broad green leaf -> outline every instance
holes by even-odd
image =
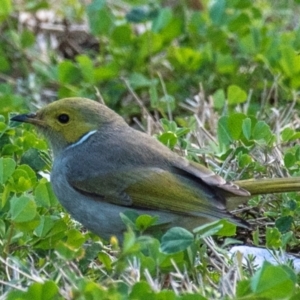
[[[219,89],[212,95],[214,102],[214,106],[215,108],[219,108],[220,109],[224,107],[226,99],[225,94],[223,89]]]
[[[223,224],[221,224],[217,221],[212,223],[202,225],[194,229],[193,232],[198,235],[200,235],[201,238],[205,238],[209,236],[215,235],[221,228],[222,230]]]
[[[251,119],[247,117],[243,121],[242,127],[242,131],[244,135],[247,140],[250,140],[251,136],[252,127],[252,123]]]
[[[281,137],[283,142],[286,142],[295,140],[300,138],[300,132],[296,132],[296,131],[290,128],[285,128],[281,133]]]
[[[134,231],[129,228],[124,234],[124,238],[122,247],[123,253],[124,255],[129,253],[137,251],[140,249],[140,245],[137,243],[136,242],[136,237]]]
[[[82,74],[84,80],[89,83],[94,83],[94,68],[92,60],[86,55],[80,55],[76,57],[76,61],[77,61],[80,67],[79,69]]]
[[[172,254],[167,253],[163,253],[160,247],[160,253],[162,253],[162,255],[165,255],[160,259],[159,264],[160,268],[165,269],[175,268],[174,267],[174,262],[180,264],[182,264],[183,260],[184,260],[185,252],[183,251],[175,253],[176,254],[170,253]]]
[[[296,282],[293,279],[294,276],[291,276],[292,270],[287,270],[287,267],[279,266],[274,266],[267,262],[264,262],[263,266],[255,273],[251,280],[251,288],[255,295],[261,297],[265,297],[265,298],[274,300],[279,299],[289,299],[293,292],[294,291]]]
[[[7,180],[13,173],[15,169],[16,165],[16,163],[13,159],[9,158],[5,158],[1,157],[0,160],[0,184],[4,184]]]
[[[149,284],[145,281],[141,281],[136,283],[132,287],[129,299],[141,299],[141,297],[147,299],[155,299],[152,297],[154,293],[152,289]]]
[[[21,299],[28,300],[48,300],[57,299],[60,297],[59,294],[59,289],[57,284],[53,281],[47,281],[43,283],[40,283],[36,282],[29,286],[28,290],[25,297]]]
[[[169,50],[169,55],[174,59],[174,63],[183,69],[189,71],[194,71],[199,70],[202,64],[203,60],[203,54],[198,50],[186,47],[175,47]]]
[[[187,134],[192,130],[189,128],[179,128],[177,131],[176,129],[176,133],[177,137],[185,136]]]
[[[94,0],[87,8],[87,13],[89,24],[92,34],[97,35],[104,34],[108,35],[110,31],[114,28],[114,17],[113,15],[106,5],[106,1],[104,0]]]
[[[151,226],[155,224],[158,218],[156,217],[151,217],[153,216],[143,214],[143,215],[138,216],[138,217],[135,222],[135,223],[137,230],[142,231],[144,231]]]
[[[242,154],[242,153],[238,155],[238,163],[241,168],[243,168],[247,166],[251,163],[253,162],[253,160],[251,156],[247,154]]]
[[[238,32],[244,33],[248,31],[249,26],[253,25],[251,23],[252,19],[245,13],[240,13],[242,14],[238,14],[237,17],[231,20],[228,27],[231,30],[229,31]],[[246,0],[245,2],[247,2]]]
[[[138,7],[134,7],[126,14],[126,18],[128,22],[135,23],[140,23],[145,22],[151,20],[157,16],[158,12],[158,11],[154,6],[153,8],[150,6],[140,6]]]
[[[63,60],[58,66],[58,79],[60,83],[67,84],[76,84],[80,79],[80,72],[76,66],[70,61],[67,60]]]
[[[243,122],[246,117],[244,114],[240,113],[235,113],[228,116],[227,123],[229,133],[234,140],[238,140],[240,137],[242,132],[242,128]]]
[[[247,296],[248,295],[252,293],[251,291],[250,280],[242,280],[237,282],[236,296],[239,297]],[[254,300],[255,299],[247,298],[250,300]]]
[[[280,64],[284,72],[288,77],[292,77],[296,75],[296,74],[300,72],[300,57],[292,47],[288,45],[283,45],[281,49],[281,55]]]
[[[286,249],[288,243],[292,242],[292,241],[294,238],[294,232],[292,231],[287,231],[289,232],[284,232],[286,233],[282,234],[282,249]]]
[[[112,41],[118,46],[120,47],[125,46],[132,46],[132,42],[133,36],[132,31],[129,25],[128,24],[124,24],[120,26],[118,26],[115,28],[114,29],[111,36]]]
[[[194,235],[190,232],[183,228],[179,227],[174,227],[170,229],[163,235],[161,244],[161,248],[162,252],[169,254],[180,252],[188,248],[194,241]]]
[[[50,230],[43,239],[40,240],[36,245],[37,248],[44,249],[53,249],[59,241],[61,241],[66,235],[66,230],[68,229],[66,223],[64,219],[57,219],[59,220],[52,219],[54,220],[54,224]],[[38,233],[43,234],[43,229],[42,227]]]
[[[135,59],[134,64],[137,65],[140,63],[144,64],[144,59],[145,60],[149,59],[149,55],[150,55],[163,50],[164,48],[164,42],[163,37],[159,34],[155,33],[151,31],[146,31],[145,33],[138,37],[136,41],[140,46],[136,51],[135,54]],[[156,81],[156,77],[151,80]],[[147,74],[149,77],[148,73]]]
[[[1,197],[1,208],[4,208],[9,198],[11,190],[12,190],[10,184],[6,184],[3,189]]]
[[[29,165],[23,164],[18,166],[17,170],[20,170],[25,171],[29,179],[31,180],[32,184],[36,183],[37,179],[36,173],[33,170]]]
[[[290,78],[290,82],[289,86],[293,89],[298,89],[300,86],[300,73],[294,75]],[[300,58],[300,57],[297,57],[298,61]]]
[[[6,300],[14,300],[18,299],[27,300],[31,300],[33,299],[28,299],[25,294],[26,292],[18,290],[11,290],[6,296]]]
[[[47,164],[41,153],[38,149],[33,148],[29,148],[26,152],[23,153],[20,163],[29,165],[33,170],[38,171],[43,170],[46,166]]]
[[[206,224],[200,226],[194,229],[193,232],[203,238],[214,235],[227,236],[231,236],[235,234],[236,232],[236,225],[233,224],[224,219],[225,220],[219,220]]]
[[[182,34],[184,34],[185,30],[185,20],[180,18],[174,17],[172,15],[172,17],[166,26],[161,29],[159,33],[165,42],[165,43],[169,43],[174,40]]]
[[[134,229],[136,229],[135,223],[139,215],[136,211],[132,210],[129,210],[122,213],[120,213],[120,216],[122,221],[125,225],[130,227]]]
[[[268,124],[267,124],[263,121],[258,121],[255,125],[253,129],[252,136],[256,141],[263,140],[267,143],[271,139],[272,135],[272,133]]]
[[[177,293],[174,292],[176,291],[170,290],[162,290],[157,293],[155,293],[155,298],[153,299],[158,300],[178,300]],[[201,300],[201,298],[199,299]]]
[[[10,203],[10,213],[12,221],[19,223],[26,222],[30,221],[34,219],[37,213],[36,209],[36,205],[33,199],[27,196],[23,195],[19,197],[14,196],[11,200]]]
[[[153,20],[152,27],[153,32],[159,32],[169,24],[172,18],[172,11],[170,8],[166,7],[165,8],[161,8],[158,12],[158,16]]]
[[[232,236],[236,234],[236,228],[237,226],[229,221],[225,219],[220,219],[222,220],[218,220],[219,224],[221,224],[223,225],[216,234],[217,235],[226,237],[227,236]]]
[[[98,258],[101,263],[105,266],[106,270],[111,271],[112,269],[112,265],[113,261],[111,256],[106,252],[104,251],[102,251],[98,253]]]
[[[295,133],[290,139],[290,141],[292,141],[300,139],[300,132],[295,132]]]
[[[114,78],[118,75],[119,70],[119,66],[114,62],[109,62],[111,63],[108,63],[99,67],[94,68],[93,74],[94,73],[93,78],[94,76],[95,81],[99,81],[106,80]]]
[[[219,54],[217,56],[216,66],[218,73],[223,74],[231,74],[235,72],[237,64],[231,54],[225,54],[227,55]]]
[[[227,94],[228,102],[229,105],[234,105],[242,103],[246,101],[247,99],[247,93],[237,85],[230,85],[227,90]]]
[[[281,133],[281,137],[283,142],[286,142],[290,140],[291,139],[295,132],[293,129],[289,128],[285,128]]]
[[[218,122],[218,130],[217,128],[218,139],[220,144],[225,144],[223,145],[228,146],[232,141],[231,135],[229,134],[228,123],[228,117],[226,116],[224,116],[220,118]]]
[[[104,0],[93,0],[89,6],[88,9],[95,10],[100,10],[104,8],[106,3],[106,1]]]
[[[83,233],[76,229],[70,229],[69,231],[68,229],[67,235],[66,233],[67,239],[66,244],[70,247],[72,247],[76,249],[82,246],[85,241],[85,237],[84,237]]]
[[[275,221],[275,225],[281,233],[282,233],[286,232],[290,230],[293,222],[294,220],[292,216],[284,216],[279,218]]]
[[[295,199],[291,199],[286,203],[288,204],[288,208],[292,211],[295,211],[297,208],[297,201],[296,203]]]
[[[55,223],[55,222],[51,216],[41,216],[39,225],[35,228],[34,233],[37,236],[42,238],[46,236],[48,233],[53,227]]]
[[[35,200],[38,205],[39,206],[46,207],[50,207],[56,205],[58,202],[56,197],[51,186],[50,182],[43,180],[41,180],[34,190]]]
[[[173,96],[169,95],[164,95],[163,97],[159,98],[158,107],[158,109],[161,109],[166,112],[170,110],[174,110],[176,106],[175,105],[175,98]]]
[[[20,165],[14,172],[11,177],[10,181],[11,185],[11,188],[16,192],[23,192],[28,190],[34,186],[37,180],[35,172],[27,165]]]
[[[266,233],[266,246],[269,248],[278,248],[282,246],[281,235],[281,234],[277,228],[276,227],[270,228],[268,226]]]
[[[55,247],[55,252],[56,250],[59,254],[61,256],[66,260],[70,260],[77,259],[83,256],[84,252],[84,251],[83,247],[77,248],[75,248],[66,243],[61,240],[60,242],[59,240]]]
[[[176,131],[177,133],[177,126],[176,122],[168,120],[164,118],[160,120],[161,124],[163,127],[164,131],[170,131],[175,133]]]
[[[224,0],[215,0],[210,2],[211,4],[209,9],[209,13],[210,17],[214,24],[219,25],[224,21],[224,17],[226,5],[226,1]]]
[[[153,79],[149,79],[144,75],[140,73],[132,73],[130,76],[129,80],[132,87],[136,89],[138,88],[147,87],[151,87],[154,83],[154,86],[157,82],[157,80]]]
[[[35,235],[39,237],[45,237],[47,234],[53,227],[55,223],[55,222],[52,217],[48,216],[41,216],[40,220],[40,224],[39,225],[34,231]]]
[[[24,131],[22,139],[23,139],[24,148],[26,149],[35,148],[40,150],[44,150],[48,149],[47,145],[45,141],[45,140],[38,138],[36,134],[30,131]]]
[[[172,149],[174,148],[177,143],[178,139],[176,134],[172,132],[169,131],[169,132],[162,133],[157,139],[165,145]]]
[[[40,217],[37,213],[36,216],[32,220],[24,222],[18,222],[14,223],[16,229],[21,232],[30,234],[31,235],[32,233],[39,224],[40,220]]]
[[[296,165],[297,160],[295,156],[294,154],[293,156],[293,154],[289,152],[285,154],[284,157],[284,163],[285,167],[290,168],[291,168]]]

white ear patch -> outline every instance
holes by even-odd
[[[71,148],[81,144],[85,142],[90,136],[97,132],[97,130],[92,130],[94,131],[91,131],[82,136],[80,140],[79,140],[75,143],[68,146],[67,148]]]

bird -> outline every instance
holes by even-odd
[[[140,214],[146,214],[158,218],[157,223],[164,228],[179,226],[191,231],[196,227],[207,222],[224,218],[241,227],[249,228],[249,224],[244,220],[233,215],[226,210],[226,196],[233,196],[247,197],[251,194],[245,189],[233,183],[227,181],[209,169],[195,162],[190,161],[174,152],[153,137],[128,125],[122,117],[105,105],[93,100],[85,98],[74,97],[57,100],[45,106],[33,113],[21,114],[12,117],[12,121],[29,123],[35,126],[38,132],[42,133],[49,143],[53,156],[53,163],[50,179],[54,193],[62,205],[74,219],[78,221],[86,228],[105,239],[115,236],[121,239],[127,228],[119,215],[128,211],[134,211]]]

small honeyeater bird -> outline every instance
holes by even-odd
[[[250,196],[249,192],[235,184],[227,182],[221,177],[201,165],[181,157],[152,137],[129,126],[123,118],[107,107],[95,101],[82,98],[66,98],[54,102],[33,113],[18,115],[12,118],[13,121],[26,122],[34,125],[48,140],[52,149],[54,158],[51,176],[51,182],[54,192],[61,203],[72,216],[87,228],[102,237],[109,238],[112,234],[121,237],[126,227],[120,217],[120,213],[129,210],[134,210],[142,214],[147,214],[158,217],[158,222],[168,227],[175,226],[180,226],[190,230],[205,222],[216,219],[226,218],[239,226],[248,227],[247,223],[226,211],[226,196]]]

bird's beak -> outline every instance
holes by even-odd
[[[37,119],[37,114],[35,113],[31,113],[27,114],[23,114],[17,115],[11,118],[11,121],[23,122],[28,123],[36,124],[38,120]]]

